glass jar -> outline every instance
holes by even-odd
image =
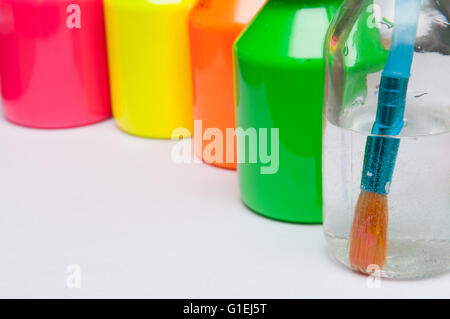
[[[323,154],[324,194],[324,230],[330,251],[335,258],[346,265],[362,272],[369,273],[376,270],[384,277],[407,278],[428,276],[450,269],[450,89],[450,3],[446,1],[418,0],[416,15],[413,0],[345,0],[330,27],[326,43],[327,75]],[[383,116],[382,105],[383,99],[395,93],[385,91],[386,82],[381,81],[387,69],[398,67],[399,63],[388,65],[406,37],[399,29],[408,30],[407,24],[418,26],[411,40],[412,65],[407,89],[404,116],[397,114],[402,121],[396,131],[377,130],[379,118]],[[365,269],[353,263],[352,259],[356,250],[354,232],[361,221],[358,200],[367,189],[367,184],[376,179],[387,182],[374,193],[385,196],[386,207],[377,206],[377,213],[370,222],[377,237],[386,227],[385,263],[368,265]],[[373,152],[378,152],[382,158],[390,157],[390,161],[381,161],[377,172],[365,169],[373,163]],[[359,253],[369,255],[374,247],[380,248],[382,240],[361,245]],[[386,213],[385,223],[378,217],[385,207]],[[373,144],[378,142],[378,149],[374,151]],[[406,49],[402,56],[407,55]]]

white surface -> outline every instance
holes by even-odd
[[[280,223],[260,217],[244,207],[240,200],[236,173],[202,164],[178,165],[171,162],[170,151],[175,142],[143,139],[124,134],[117,129],[112,120],[93,126],[70,130],[50,131],[21,128],[0,118],[0,297],[46,297],[71,298],[89,297],[187,298],[316,298],[450,297],[450,274],[418,281],[394,281],[382,280],[380,289],[368,289],[365,277],[348,270],[328,257],[321,227]],[[68,289],[66,267],[77,263],[81,268],[81,289]]]

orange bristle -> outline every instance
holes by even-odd
[[[350,236],[350,263],[353,268],[365,273],[370,265],[377,265],[381,270],[386,262],[387,250],[388,216],[388,199],[387,195],[364,191],[362,191],[359,197],[355,211],[353,223]]]

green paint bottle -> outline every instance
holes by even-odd
[[[302,223],[322,223],[322,110],[324,98],[325,69],[324,44],[329,23],[343,0],[270,0],[260,12],[235,44],[236,92],[237,113],[238,141],[238,170],[240,189],[244,203],[251,209],[264,216],[282,221]]]

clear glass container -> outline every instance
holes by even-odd
[[[351,261],[351,237],[358,200],[363,188],[365,175],[373,175],[365,170],[366,144],[370,138],[389,138],[399,144],[392,177],[386,188],[388,207],[386,256],[384,264],[378,265],[381,276],[395,278],[413,278],[429,276],[448,270],[450,265],[450,1],[422,0],[418,17],[412,64],[407,90],[403,128],[395,134],[375,134],[374,130],[379,102],[380,82],[392,49],[396,25],[396,20],[400,22],[399,4],[402,0],[345,0],[329,29],[326,45],[327,71],[326,106],[324,112],[323,176],[324,192],[324,231],[331,254],[339,261],[355,269]],[[369,273],[378,267],[357,270]],[[374,225],[379,228],[387,225]]]

